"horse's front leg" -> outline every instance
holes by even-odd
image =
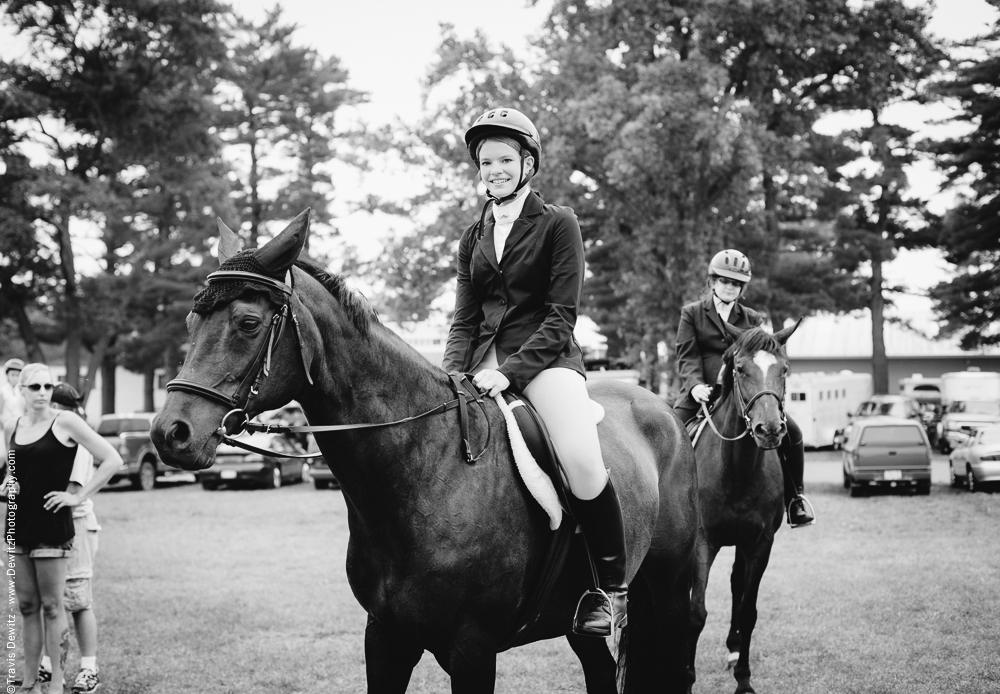
[[[737,682],[736,694],[753,694],[755,691],[750,683],[751,675],[749,660],[750,645],[757,618],[757,602],[760,584],[768,563],[773,541],[773,535],[756,548],[754,554],[745,557],[746,564],[744,592],[739,611],[739,627],[740,643],[739,656],[733,673]]]
[[[578,635],[571,633],[566,635],[570,646],[579,659],[584,672],[587,694],[617,694],[617,665],[604,639]]]
[[[496,644],[487,639],[460,635],[451,650],[447,669],[450,674],[452,694],[491,694],[495,691],[496,669]]]
[[[398,629],[382,624],[369,615],[365,636],[365,648],[368,694],[402,694],[406,691],[413,669],[422,656],[423,648],[407,637]]]
[[[709,543],[702,528],[699,532],[696,550],[696,557],[692,585],[690,619],[690,635],[689,660],[690,679],[693,684],[696,677],[696,658],[698,641],[703,630],[707,619],[706,594],[711,568],[720,549]]]
[[[727,659],[727,669],[733,669],[738,659],[741,645],[739,626],[740,605],[742,604],[746,581],[746,565],[743,555],[737,547],[731,574],[731,615],[730,628],[726,641],[728,654]]]

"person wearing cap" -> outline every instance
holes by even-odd
[[[746,255],[736,249],[726,249],[716,254],[709,263],[708,272],[709,296],[703,300],[690,303],[683,307],[676,340],[677,368],[681,381],[681,389],[673,407],[681,420],[686,423],[699,413],[702,403],[708,405],[714,400],[719,390],[715,385],[723,365],[723,355],[733,340],[723,326],[723,321],[743,330],[763,324],[763,315],[739,303],[739,299],[752,276],[751,264]],[[778,450],[785,479],[785,503],[789,525],[794,528],[807,526],[815,522],[815,515],[811,505],[803,495],[804,447],[801,430],[789,416],[786,422],[788,430]]]
[[[75,535],[72,549],[68,558],[64,596],[64,607],[72,617],[80,654],[80,668],[71,690],[72,694],[88,694],[98,689],[100,684],[99,669],[97,665],[97,622],[93,607],[92,577],[94,564],[98,548],[98,534],[101,529],[94,512],[94,501],[88,498],[72,509],[72,513]],[[94,477],[94,457],[84,446],[78,446],[66,492],[76,494]],[[82,398],[72,386],[66,383],[59,383],[54,386],[51,403],[54,409],[67,410],[84,417]],[[43,652],[38,679],[41,683],[51,681],[51,658]]]
[[[6,361],[3,368],[5,376],[0,382],[0,425],[9,420],[15,419],[24,414],[24,399],[18,388],[18,380],[24,365],[23,359],[11,358]]]
[[[626,592],[624,527],[619,501],[603,461],[586,385],[582,351],[573,336],[581,301],[584,278],[584,249],[578,221],[572,209],[548,204],[530,186],[540,167],[542,150],[538,130],[526,115],[513,108],[494,108],[479,116],[465,134],[465,142],[488,196],[478,220],[466,228],[459,241],[456,305],[442,366],[449,372],[473,372],[475,386],[492,397],[509,388],[526,396],[544,422],[569,479],[573,513],[582,529],[597,570],[600,592],[587,592],[579,603],[573,625],[575,633],[606,637],[625,622]]]

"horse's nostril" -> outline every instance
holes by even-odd
[[[166,434],[169,442],[174,445],[183,445],[190,439],[190,429],[187,424],[181,421],[175,421]]]
[[[778,428],[778,432],[777,435],[779,436],[783,436],[788,433],[787,432],[787,427],[785,423],[781,423]]]
[[[758,423],[754,425],[753,430],[755,436],[759,437],[763,437],[767,435],[766,429],[763,423],[758,422]]]

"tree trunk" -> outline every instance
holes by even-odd
[[[888,394],[888,361],[886,356],[884,340],[884,299],[882,291],[883,271],[881,253],[875,252],[872,259],[871,309],[872,327],[872,366],[874,394]]]
[[[18,325],[19,331],[26,350],[26,358],[28,363],[44,363],[45,359],[40,343],[23,304],[19,302],[9,302],[10,311],[13,315]]]
[[[80,385],[81,313],[81,308],[78,294],[72,243],[69,227],[71,215],[68,204],[62,203],[55,224],[59,247],[61,271],[65,283],[64,288],[65,350],[66,382],[78,390]]]
[[[116,371],[117,365],[115,359],[109,355],[106,354],[101,364],[102,374],[102,414],[113,414],[116,410]]]
[[[155,369],[151,368],[147,368],[144,372],[144,412],[155,412],[154,403]]]
[[[110,340],[109,336],[106,334],[99,338],[98,342],[95,344],[89,360],[87,372],[87,378],[80,391],[83,400],[84,406],[88,400],[96,382],[96,376],[103,363],[104,359]]]

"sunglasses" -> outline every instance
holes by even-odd
[[[717,277],[716,281],[722,284],[738,288],[742,287],[744,283],[739,281],[728,278],[721,277]]]
[[[54,384],[50,383],[46,383],[42,384],[36,383],[25,385],[25,387],[30,391],[37,392],[41,390],[48,391],[52,390]]]

